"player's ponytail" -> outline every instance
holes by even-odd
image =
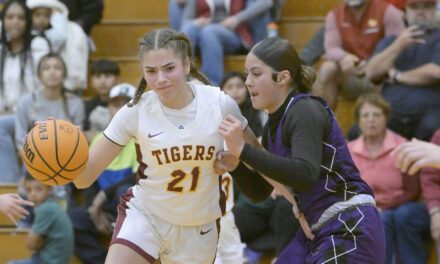
[[[143,76],[142,76],[139,81],[137,89],[135,94],[132,100],[126,105],[129,107],[131,107],[137,104],[139,101],[147,86],[147,82],[145,80]]]

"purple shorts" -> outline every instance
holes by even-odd
[[[284,250],[277,259],[276,264],[317,264],[326,263],[349,264],[373,264],[384,263],[385,255],[385,238],[384,231],[380,215],[374,206],[368,205],[348,208],[333,218],[320,229],[314,232],[316,238],[312,241],[308,240],[301,229],[298,230],[296,236]]]

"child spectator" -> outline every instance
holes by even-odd
[[[45,263],[50,264],[60,264],[69,263],[73,252],[73,247],[74,241],[72,225],[67,215],[62,209],[54,200],[50,198],[52,191],[52,187],[44,184],[33,178],[30,174],[26,172],[23,184],[24,189],[29,200],[34,203],[35,209],[34,208],[35,215],[30,232],[26,240],[26,245],[28,249],[34,252],[30,259],[14,261],[9,262],[9,264]]]
[[[138,166],[134,141],[132,140],[129,144],[125,146],[119,154],[100,176],[96,182],[90,187],[83,190],[84,198],[84,206],[74,208],[68,213],[71,219],[73,224],[75,236],[75,254],[85,263],[104,263],[107,250],[99,241],[99,234],[110,235],[113,231],[113,225],[117,216],[117,207],[119,203],[119,197],[127,191],[127,189],[135,184],[135,178],[134,173]],[[109,95],[108,109],[112,117],[134,96],[136,89],[128,83],[122,83],[112,88]],[[93,140],[90,145],[94,145],[104,134],[100,132]]]
[[[87,88],[87,77],[88,55],[89,53],[87,36],[78,24],[68,20],[68,10],[64,4],[57,0],[27,0],[27,6],[32,10],[32,23],[33,29],[37,35],[42,35],[46,37],[51,44],[52,52],[59,53],[69,67],[67,77],[64,83],[66,88],[70,91],[77,92],[81,92]]]
[[[93,110],[100,106],[103,107],[107,107],[109,96],[110,89],[118,83],[119,79],[120,69],[116,62],[110,60],[103,59],[95,61],[92,65],[91,70],[91,80],[90,80],[92,88],[96,91],[97,95],[86,101],[85,106],[85,116],[84,129],[86,133],[87,138],[90,142],[99,131],[94,130],[90,121],[90,117]],[[102,111],[99,107],[97,111]],[[106,127],[107,123],[103,126]]]
[[[11,0],[6,3],[1,14],[0,60],[0,166],[2,170],[0,182],[18,182],[20,174],[21,175],[14,144],[14,116],[12,115],[16,107],[18,101],[24,93],[36,90],[38,83],[38,79],[36,75],[36,65],[42,56],[49,52],[49,44],[43,37],[31,37],[31,17],[30,12],[23,1],[17,0]]]
[[[230,72],[225,75],[220,86],[223,91],[234,99],[234,100],[239,106],[242,114],[245,116],[249,123],[249,125],[256,136],[259,137],[262,135],[263,126],[267,119],[267,115],[262,111],[257,110],[253,108],[250,100],[248,91],[245,84],[246,78],[244,74],[239,72]]]

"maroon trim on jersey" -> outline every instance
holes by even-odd
[[[120,200],[120,204],[118,207],[118,216],[114,230],[114,231],[110,245],[115,244],[120,244],[126,246],[130,248],[136,252],[144,258],[150,263],[154,263],[155,259],[154,257],[153,257],[131,241],[117,237],[124,222],[127,215],[125,211],[129,208],[126,204],[130,199],[134,197],[132,190],[132,188],[127,189],[129,190],[125,194],[121,196]]]
[[[221,227],[221,221],[220,223],[221,218],[218,218],[216,221],[217,233],[217,237],[218,237],[217,241],[217,245],[218,245],[220,233]],[[217,253],[216,255],[218,248],[218,246],[217,246],[213,262],[211,263],[214,264],[214,263],[216,259],[216,257]]]
[[[223,192],[222,183],[222,175],[219,175],[219,191],[220,195],[219,204],[221,211],[223,217],[226,213],[226,195],[224,191]]]
[[[136,183],[138,183],[140,179],[146,179],[147,177],[144,173],[148,165],[146,164],[142,161],[142,152],[141,152],[139,144],[137,144],[135,143],[136,154],[137,158],[136,158],[139,165],[136,175]]]

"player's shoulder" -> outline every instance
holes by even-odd
[[[196,91],[197,96],[206,96],[210,98],[214,95],[218,95],[222,93],[219,87],[214,86],[210,85],[206,85],[202,84],[188,82],[190,83],[188,83],[192,89]]]

